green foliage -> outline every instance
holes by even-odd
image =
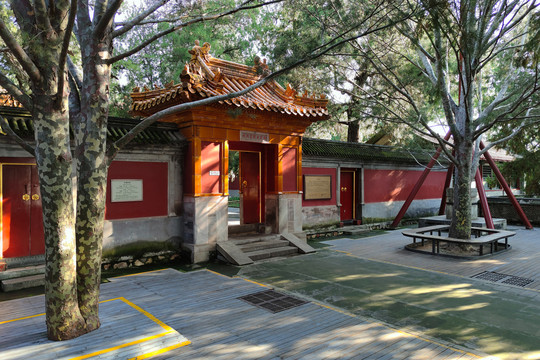
[[[151,89],[154,85],[161,86],[172,81],[177,84],[185,64],[189,62],[191,55],[187,52],[192,49],[196,40],[210,43],[212,55],[221,59],[243,63],[252,63],[257,49],[250,35],[258,26],[260,10],[240,12],[214,21],[207,21],[193,24],[159,39],[135,54],[118,62],[117,66],[113,70],[113,81],[111,85],[114,107],[111,108],[111,115],[127,117],[131,101],[129,97],[132,88],[136,86],[147,86]],[[185,22],[204,14],[209,15],[234,7],[236,3],[234,0],[195,2],[189,10],[189,15],[185,14],[186,9],[182,7],[165,7],[160,13],[166,12],[171,16],[182,16]],[[148,27],[138,27],[122,36],[116,53],[121,53],[136,46],[149,37],[166,29],[171,25],[163,23]],[[126,17],[132,16],[140,11],[140,6],[125,9]]]

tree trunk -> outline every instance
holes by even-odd
[[[471,233],[471,187],[472,145],[471,141],[465,141],[461,143],[456,142],[456,158],[460,162],[455,167],[454,201],[452,213],[452,220],[448,236],[460,239],[470,239]]]
[[[78,186],[76,234],[77,238],[77,288],[80,310],[86,321],[86,325],[89,331],[99,328],[99,292],[101,276],[102,247],[107,181],[108,160],[105,155],[107,144],[107,126],[109,99],[108,85],[110,81],[110,66],[103,63],[102,58],[103,54],[110,53],[110,44],[106,41],[96,41],[87,34],[86,43],[90,45],[84,49],[85,54],[83,88],[81,92],[81,113],[79,130],[76,139],[76,146]]]
[[[347,140],[349,142],[357,143],[359,140],[359,122],[360,121],[356,120],[348,123]]]
[[[72,158],[70,150],[69,127],[68,111],[58,110],[54,104],[54,97],[49,95],[38,95],[34,94],[34,108],[32,112],[36,134],[36,159],[39,176],[43,207],[44,232],[46,247],[45,289],[46,319],[48,338],[52,340],[66,340],[79,336],[85,332],[84,321],[79,310],[75,284],[77,280],[76,269],[75,240],[75,221],[72,176]]]

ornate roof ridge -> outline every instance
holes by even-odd
[[[139,115],[147,115],[178,103],[195,101],[201,98],[210,97],[238,91],[252,85],[270,73],[266,60],[255,57],[253,66],[241,64],[213,57],[209,52],[211,47],[206,41],[201,47],[197,40],[194,47],[189,52],[192,58],[185,66],[180,78],[181,82],[176,84],[172,81],[163,87],[154,86],[154,89],[135,87],[131,96],[133,101],[132,112]],[[306,90],[301,96],[288,83],[285,89],[273,79],[256,90],[242,96],[221,102],[226,104],[279,112],[303,116],[328,117],[328,112],[326,108],[328,101],[325,95],[309,95]]]

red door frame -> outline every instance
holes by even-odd
[[[355,185],[355,170],[340,170],[340,201],[341,205],[340,210],[340,221],[349,220],[355,220],[355,196],[356,192]]]
[[[0,207],[0,213],[2,237],[2,244],[0,248],[0,258],[8,258],[38,255],[44,254],[45,250],[42,213],[42,205],[36,164],[28,163],[9,163],[0,163],[0,194],[2,194],[2,203]]]
[[[261,183],[261,153],[256,151],[246,151],[240,150],[240,175],[240,190],[242,194],[242,215],[241,224],[247,224],[260,223],[262,220]]]

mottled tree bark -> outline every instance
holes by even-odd
[[[449,231],[449,236],[460,239],[470,239],[472,219],[471,218],[471,182],[472,152],[473,146],[472,141],[455,142],[456,159],[460,162],[455,167],[454,186],[453,190],[454,202],[452,210],[452,220]]]
[[[67,112],[55,108],[52,96],[34,94],[35,104],[33,111],[33,116],[36,133],[36,159],[39,176],[43,208],[44,231],[46,247],[45,290],[47,332],[49,340],[64,340],[74,338],[86,332],[84,328],[84,321],[79,310],[77,293],[75,286],[77,280],[75,246],[75,219],[72,180],[72,159],[69,142],[69,120]]]
[[[107,173],[109,161],[106,156],[107,140],[107,126],[109,99],[110,65],[105,63],[112,51],[110,32],[110,27],[103,38],[96,39],[89,25],[86,29],[80,27],[79,38],[84,45],[82,49],[83,67],[84,72],[83,87],[80,93],[80,113],[78,131],[76,135],[76,153],[78,183],[77,196],[77,218],[76,225],[77,261],[77,291],[80,310],[86,322],[87,330],[92,331],[100,326],[99,315],[99,290],[101,275],[102,245],[107,183]]]

